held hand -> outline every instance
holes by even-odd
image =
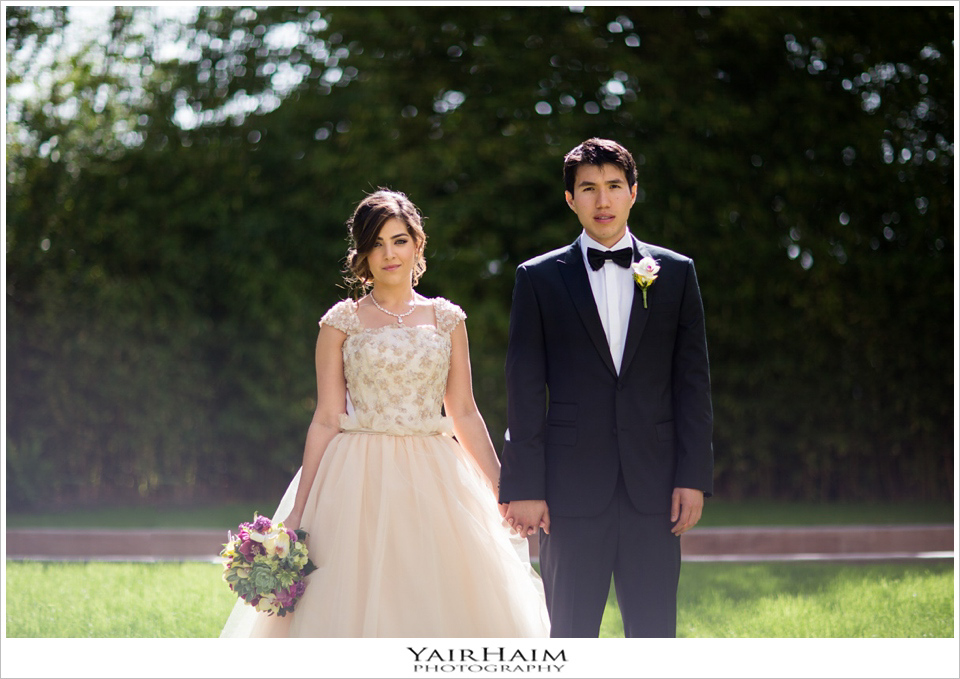
[[[672,496],[671,521],[676,522],[671,529],[672,533],[679,536],[696,525],[700,520],[704,503],[704,495],[702,490],[686,488],[675,488]]]
[[[518,500],[508,503],[504,518],[516,533],[524,537],[528,537],[534,533],[541,528],[549,535],[550,521],[548,508],[545,500]]]

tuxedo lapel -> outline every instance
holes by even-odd
[[[615,375],[616,371],[590,284],[582,254],[579,236],[558,262],[560,272],[575,307],[593,343],[611,372]]]
[[[621,375],[625,374],[635,354],[644,330],[650,311],[644,307],[642,290],[635,284],[633,290],[633,297],[623,357],[621,363]],[[636,262],[650,254],[645,245],[632,236],[633,241],[634,261]],[[650,287],[648,291],[648,303],[654,288]]]

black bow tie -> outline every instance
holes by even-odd
[[[595,271],[599,270],[604,264],[607,259],[622,267],[626,268],[631,265],[633,257],[633,253],[630,247],[612,251],[603,251],[588,247],[587,252],[587,257],[589,265]]]

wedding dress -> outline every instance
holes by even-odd
[[[440,413],[451,357],[451,332],[466,316],[458,306],[442,298],[433,299],[436,325],[391,325],[370,329],[361,326],[355,303],[347,299],[333,306],[320,320],[346,333],[343,355],[348,397],[348,413],[341,416],[341,430],[325,451],[303,513],[301,527],[308,532],[307,545],[317,570],[308,576],[306,590],[295,611],[283,617],[270,616],[238,601],[220,637],[545,637],[550,633],[542,582],[530,564],[526,540],[512,533],[500,515],[492,488],[471,456],[452,437],[451,421]],[[292,509],[301,472],[296,473],[273,518],[280,520]]]

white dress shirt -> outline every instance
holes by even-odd
[[[596,242],[584,231],[581,236],[581,250],[593,294],[610,350],[612,359],[618,373],[620,371],[635,287],[631,268],[620,266],[609,260],[598,270],[594,271],[588,263],[587,254],[588,247],[604,251],[616,250],[626,248],[633,249],[633,241],[628,228],[623,237],[613,247],[606,247]]]

